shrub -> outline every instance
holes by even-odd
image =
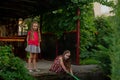
[[[99,65],[100,65],[106,75],[110,75],[111,74],[110,69],[111,71],[111,65],[110,67],[111,62],[109,54],[111,54],[109,52],[110,48],[109,50],[111,43],[111,39],[112,27],[109,22],[109,19],[112,17],[105,17],[104,16],[96,18],[94,22],[95,22],[95,24],[97,31],[95,34],[96,35],[95,38],[94,46],[92,48],[94,49],[92,50],[94,53],[93,58],[94,58],[99,61],[100,61]]]
[[[99,61],[98,61],[94,59],[83,59],[85,60],[81,60],[80,64],[82,65],[86,65],[95,64],[99,64]]]
[[[0,77],[4,80],[34,80],[34,78],[29,75],[28,71],[25,67],[25,65],[24,61],[23,61],[19,58],[14,56],[11,49],[12,49],[12,46],[0,46]]]
[[[120,5],[120,0],[117,0],[117,4],[115,8],[114,7],[115,15],[111,20],[110,23],[112,23],[113,29],[113,33],[111,34],[112,36],[111,40],[113,41],[111,41],[110,54],[111,52],[110,56],[112,69],[111,70],[111,74],[112,72],[111,76],[111,80],[120,80],[120,7],[119,3]]]

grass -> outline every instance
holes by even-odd
[[[99,64],[99,61],[98,61],[94,59],[83,59],[85,60],[81,60],[80,63],[82,65],[86,65],[95,64]]]

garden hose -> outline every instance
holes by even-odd
[[[67,73],[74,78],[76,80],[80,80],[80,79],[76,77],[77,76],[70,74],[72,73]]]

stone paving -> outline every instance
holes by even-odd
[[[96,65],[72,65],[73,71],[75,74],[82,74],[89,73],[98,72],[99,70],[98,66]],[[40,60],[39,60],[37,64],[38,64],[38,68],[40,71],[29,73],[34,76],[38,76],[44,74],[55,74],[50,72],[49,73],[49,69],[51,65],[53,62],[54,61]]]
[[[97,66],[99,65],[72,65],[72,67],[74,75],[75,75],[79,78],[81,79],[79,80],[109,80],[111,79],[106,79],[106,77],[103,73],[102,70]],[[30,72],[31,75],[37,78],[39,79],[37,80],[42,80],[40,79],[45,80],[65,80],[63,79],[58,79],[56,74],[49,71],[50,66],[52,65],[53,61],[43,60],[45,59],[41,60],[40,60],[36,63],[38,63],[38,70],[39,70],[41,71],[34,72]],[[65,79],[68,80],[75,80],[73,79]],[[49,79],[51,78],[55,78],[56,76],[56,79]],[[45,78],[47,79],[44,79]]]

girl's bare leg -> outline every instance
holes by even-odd
[[[37,54],[35,52],[33,55],[33,67],[36,71],[37,67],[37,62],[36,57],[37,59]]]
[[[30,56],[28,60],[28,69],[31,70],[33,69],[32,63],[33,55],[34,54],[30,53]]]

